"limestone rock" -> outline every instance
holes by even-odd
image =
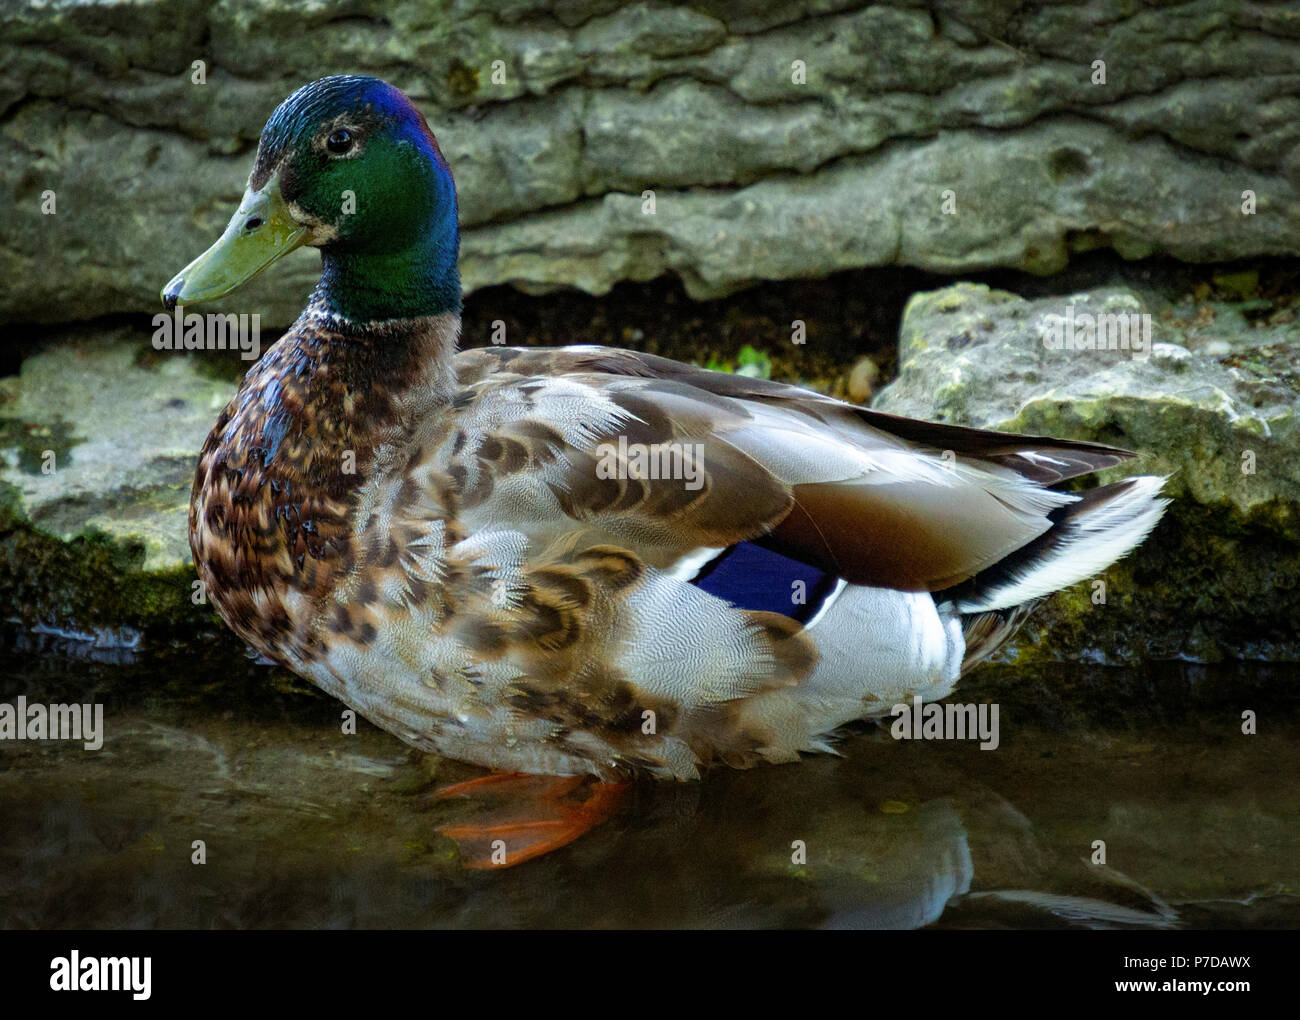
[[[897,264],[955,273],[1000,266],[1054,272],[1076,251],[1108,245],[1129,258],[1158,252],[1197,262],[1300,252],[1300,20],[1289,6],[1198,0],[1175,6],[1111,5],[1103,18],[1090,6],[1057,1],[1024,9],[960,0],[935,13],[903,1],[866,5],[845,0],[734,1],[702,11],[681,4],[541,3],[427,5],[410,0],[379,6],[332,0],[304,7],[279,0],[126,0],[112,4],[7,5],[0,16],[0,179],[9,195],[0,245],[0,321],[57,322],[156,309],[160,286],[216,237],[237,201],[264,118],[293,88],[325,73],[376,73],[411,93],[437,131],[461,186],[467,287],[510,282],[527,290],[571,285],[602,294],[619,281],[677,272],[695,297],[720,296],[759,280],[814,277],[843,269]],[[296,314],[317,270],[312,253],[302,253],[233,301],[279,326]],[[643,213],[645,191],[655,192],[655,213]]]
[[[203,373],[205,362],[192,354],[154,353],[147,336],[127,328],[69,337],[25,359],[19,375],[0,379],[0,606],[24,624],[93,634],[99,642],[129,642],[142,627],[190,630],[213,618],[212,606],[192,600],[194,575],[187,540],[188,506],[198,451],[225,403],[232,397],[235,384]]]
[[[1138,551],[1105,572],[1105,604],[1095,603],[1096,587],[1083,583],[1051,599],[1027,626],[1020,646],[1054,656],[1109,661],[1169,657],[1293,658],[1300,650],[1300,370],[1296,360],[1300,332],[1294,314],[1250,321],[1250,303],[1193,302],[1191,307],[1152,308],[1143,295],[1125,286],[1032,301],[980,285],[963,284],[914,296],[906,310],[901,332],[899,376],[873,404],[889,412],[978,427],[1104,442],[1136,451],[1136,461],[1103,473],[1103,481],[1138,472],[1170,476],[1164,491],[1175,501],[1161,524]],[[1061,337],[1049,327],[1071,321],[1080,344],[1086,342],[1088,323],[1103,315],[1144,316],[1152,334],[1148,353],[1127,349],[1090,349],[1053,349]]]

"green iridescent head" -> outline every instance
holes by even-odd
[[[315,298],[331,311],[364,322],[460,311],[461,295],[457,264],[459,244],[456,198],[452,175],[424,118],[403,93],[377,78],[333,75],[298,89],[276,109],[264,127],[244,198],[222,237],[167,284],[162,293],[166,306],[196,303],[227,295],[295,248],[306,244],[322,249],[322,276]]]

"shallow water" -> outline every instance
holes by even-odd
[[[839,746],[842,754],[744,772],[716,771],[699,784],[639,784],[615,818],[565,849],[511,870],[468,872],[436,825],[465,819],[469,804],[432,799],[434,787],[479,773],[414,751],[362,721],[355,736],[341,733],[341,706],[281,673],[215,652],[178,650],[146,658],[99,653],[99,662],[67,654],[69,645],[8,635],[0,657],[0,702],[102,702],[106,737],[97,753],[68,742],[0,742],[0,923],[7,927],[815,927],[1294,927],[1300,925],[1300,789],[1300,666],[1165,664],[1136,670],[1078,666],[984,667],[962,687],[959,699],[999,703],[1001,746],[984,752],[973,743],[893,740],[886,730],[859,726]],[[1258,736],[1241,735],[1244,709],[1258,713]],[[1095,839],[1106,841],[1106,867],[1090,864]],[[191,864],[194,840],[206,843],[207,864]],[[807,863],[792,863],[796,840],[806,844]]]

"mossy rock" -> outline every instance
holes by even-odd
[[[1101,474],[1103,482],[1139,472],[1168,475],[1164,492],[1174,500],[1164,519],[1140,549],[1096,578],[1106,585],[1080,584],[1048,600],[1022,632],[1015,650],[1024,656],[1122,662],[1168,657],[1289,659],[1300,655],[1300,374],[1297,368],[1300,328],[1280,307],[1267,319],[1239,302],[1157,300],[1120,286],[1032,301],[981,285],[961,284],[914,296],[903,315],[898,379],[881,393],[874,406],[890,412],[964,425],[1109,443],[1137,452],[1135,460]],[[1150,349],[1110,349],[1056,349],[1052,324],[1114,314],[1149,316]]]
[[[194,573],[187,541],[188,505],[197,451],[235,386],[206,367],[205,356],[181,353],[154,359],[147,333],[124,327],[110,331],[76,332],[37,350],[23,361],[19,374],[0,380],[0,603],[5,617],[25,624],[78,632],[102,642],[133,643],[145,629],[193,630],[210,628],[215,618],[210,606],[193,600]]]

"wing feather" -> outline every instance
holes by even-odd
[[[907,590],[939,590],[959,583],[1036,539],[1051,527],[1050,513],[1078,498],[1044,486],[1118,463],[1131,454],[1109,446],[922,422],[861,408],[791,385],[709,371],[655,356],[605,347],[544,349],[484,348],[463,352],[457,360],[460,385],[485,391],[512,387],[529,392],[541,418],[556,413],[544,406],[546,387],[562,388],[569,415],[581,388],[602,411],[577,422],[547,422],[569,437],[579,436],[552,468],[551,483],[565,515],[635,544],[688,554],[751,539],[856,583]],[[698,488],[687,487],[681,478],[639,477],[624,464],[623,477],[602,477],[599,457],[621,438],[630,447],[694,446],[701,454],[706,477]]]

